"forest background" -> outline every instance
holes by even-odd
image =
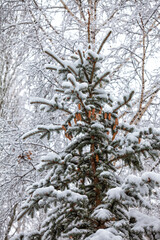
[[[26,217],[17,223],[16,218],[22,203],[26,196],[26,188],[31,184],[39,179],[41,175],[35,170],[40,158],[49,152],[59,153],[67,143],[63,135],[49,142],[36,136],[23,141],[22,135],[37,125],[42,124],[56,123],[57,115],[50,112],[46,117],[37,106],[30,106],[30,97],[44,97],[48,99],[53,97],[57,83],[54,75],[45,69],[45,64],[50,62],[50,58],[44,52],[45,47],[52,49],[61,58],[66,59],[72,54],[76,52],[77,47],[87,48],[89,42],[96,50],[107,34],[111,33],[103,48],[103,54],[107,57],[103,67],[110,70],[109,78],[116,99],[131,90],[135,91],[131,108],[126,108],[121,114],[121,120],[131,125],[160,127],[160,81],[159,77],[160,73],[159,57],[160,43],[160,6],[159,1],[128,0],[108,1],[94,0],[82,1],[78,0],[40,1],[32,0],[12,1],[2,0],[0,4],[0,86],[0,204],[0,239],[5,240],[17,233],[27,230],[29,223],[38,229],[44,214],[37,216],[37,220],[33,222]],[[145,165],[145,170],[159,172],[159,157],[152,164],[149,158]],[[154,207],[153,211],[155,215],[160,216],[158,195],[155,195]],[[65,115],[60,116],[63,123]],[[88,38],[88,30],[90,26],[90,35]]]

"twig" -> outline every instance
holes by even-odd
[[[90,13],[88,9],[88,26],[87,30],[88,34],[88,43],[89,45],[91,41],[90,36],[90,23],[91,25],[90,20]],[[89,50],[91,48],[90,44],[89,46]]]
[[[65,1],[61,0],[60,1],[63,5],[64,7],[71,16],[81,25],[84,26],[84,23],[72,12],[64,2]]]
[[[16,210],[16,209],[18,205],[18,203],[16,203],[11,211],[10,218],[7,228],[5,235],[5,236],[4,240],[8,240],[9,239],[8,236],[9,233],[13,224],[15,218]]]

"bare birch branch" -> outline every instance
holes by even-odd
[[[60,0],[60,1],[66,10],[78,23],[83,26],[85,25],[84,22],[83,22],[70,10],[63,0]]]

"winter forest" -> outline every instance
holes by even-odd
[[[0,0],[0,7],[0,240],[160,240],[160,4],[159,0],[4,0]]]

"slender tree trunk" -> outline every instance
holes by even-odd
[[[5,235],[4,240],[8,240],[9,239],[8,236],[9,233],[13,224],[15,217],[16,211],[18,204],[19,203],[16,203],[13,208],[10,215],[10,219],[7,227]]]

